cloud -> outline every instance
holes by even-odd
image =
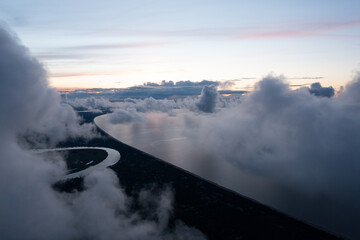
[[[138,114],[136,112],[133,108],[128,111],[120,109],[118,109],[110,115],[110,121],[113,123],[127,123],[137,121],[142,121],[142,117]]]
[[[155,99],[151,97],[143,99],[135,99],[127,98],[122,101],[118,101],[114,102],[106,98],[99,98],[91,97],[89,98],[79,98],[64,100],[65,101],[76,109],[81,110],[89,110],[94,112],[109,111],[116,112],[118,109],[136,113],[136,112],[143,113],[154,111],[170,113],[172,110],[185,106],[182,100]]]
[[[23,143],[24,136],[36,146],[43,144],[47,146],[72,137],[93,137],[92,125],[86,124],[79,125],[80,119],[71,107],[60,103],[60,97],[54,89],[49,88],[44,68],[36,59],[31,56],[26,48],[20,45],[13,35],[0,28],[0,109],[1,113],[0,124],[0,214],[0,239],[136,239],[205,239],[201,233],[180,223],[169,229],[166,221],[171,213],[172,205],[171,194],[167,191],[156,196],[161,200],[154,206],[156,210],[155,215],[160,221],[144,218],[129,208],[131,201],[119,186],[118,180],[110,170],[92,172],[84,179],[86,191],[69,194],[61,193],[54,190],[51,186],[66,173],[64,165],[53,159],[44,158],[29,151]],[[55,155],[56,160],[62,155]]]
[[[215,86],[204,86],[202,90],[202,92],[198,102],[196,104],[197,108],[201,111],[205,112],[206,113],[211,113],[215,111],[216,104],[218,100],[218,93]]]
[[[18,136],[33,128],[40,130],[42,125],[47,125],[55,129],[63,129],[66,133],[66,127],[54,121],[53,114],[60,110],[67,112],[68,109],[59,104],[58,94],[52,89],[48,88],[43,68],[35,59],[30,56],[28,50],[21,46],[13,40],[14,36],[0,28],[0,109],[1,113],[0,126],[0,151],[1,155],[0,168],[0,210],[1,214],[0,223],[0,239],[20,239],[24,238],[45,239],[51,235],[56,239],[66,238],[72,235],[71,220],[71,213],[63,208],[63,204],[52,190],[50,184],[63,173],[61,168],[57,167],[34,156],[20,147],[18,143]],[[55,217],[61,220],[56,223]],[[69,227],[69,231],[62,232]]]
[[[141,70],[133,69],[135,70],[122,70],[102,72],[95,72],[77,73],[62,73],[58,74],[56,73],[50,74],[50,77],[53,78],[63,78],[74,77],[78,77],[97,76],[101,76],[114,75],[132,73],[137,72],[141,72]]]
[[[172,81],[168,81],[164,80],[160,83],[156,83],[150,82],[145,83],[144,86],[157,87],[200,87],[212,85],[218,86],[221,83],[217,81],[213,81],[203,80],[199,82],[194,82],[189,80],[183,81],[179,81],[175,83]]]
[[[333,96],[334,96],[335,92],[334,88],[330,86],[331,87],[322,87],[320,83],[318,81],[317,83],[313,83],[309,89],[309,91],[310,93],[315,95],[316,96],[328,97],[329,98]]]
[[[168,81],[164,80],[159,84],[160,83],[156,83],[150,82],[144,83],[144,86],[158,87],[161,86],[171,87],[175,86],[174,82],[172,81]]]
[[[320,23],[315,23],[310,25],[298,27],[292,27],[288,29],[278,30],[279,29],[253,32],[242,33],[240,32],[236,34],[236,39],[260,39],[283,38],[294,38],[303,37],[320,36],[324,36],[324,33],[327,32],[339,29],[349,28],[352,27],[356,27],[360,25],[360,20],[354,20],[352,21],[342,22]]]
[[[357,204],[360,199],[358,171],[360,164],[360,151],[358,147],[360,143],[360,100],[359,96],[360,86],[359,74],[337,97],[331,97],[334,93],[332,87],[323,87],[316,82],[309,88],[304,87],[293,91],[283,77],[267,76],[255,85],[254,91],[244,96],[227,98],[221,98],[216,93],[215,87],[204,87],[200,99],[185,99],[178,101],[173,115],[159,114],[148,112],[143,123],[137,125],[137,129],[144,129],[148,131],[128,131],[124,136],[116,135],[120,139],[131,139],[131,144],[139,148],[208,179],[247,195],[296,217],[338,233],[357,239],[360,235],[356,222],[360,215],[360,209]],[[210,114],[199,114],[190,107],[194,103]],[[217,105],[213,103],[218,96]],[[131,130],[133,125],[128,126]]]
[[[139,48],[147,48],[151,47],[160,46],[168,44],[169,43],[159,42],[143,42],[141,43],[134,43],[114,44],[104,44],[88,45],[70,46],[72,47],[61,48],[62,51],[67,50],[72,50],[70,51],[77,50],[84,50],[88,51],[89,50],[93,50],[120,49]]]
[[[63,101],[68,104],[70,105],[77,110],[89,110],[95,112],[100,112],[109,108],[115,107],[117,103],[110,102],[108,99],[102,98],[88,97],[90,98],[77,98],[68,100],[66,94],[66,92],[63,96]]]
[[[49,88],[46,78],[46,72],[36,59],[29,55],[28,50],[14,42],[11,35],[3,30],[1,30],[0,40],[1,44],[0,50],[2,56],[0,60],[1,93],[0,100],[1,104],[0,111],[4,116],[0,121],[0,125],[5,126],[4,133],[9,132],[9,134],[26,135],[29,137],[42,135],[45,138],[51,139],[52,144],[70,137],[83,137],[88,138],[95,136],[93,124],[79,124],[81,120],[69,105],[60,104],[60,97],[55,89]]]
[[[71,99],[82,98],[88,98],[92,97],[99,98],[105,98],[109,99],[113,101],[123,101],[130,98],[135,99],[147,99],[145,98],[164,99],[166,98],[171,99],[175,99],[182,98],[190,96],[196,96],[200,95],[203,87],[213,85],[220,88],[219,93],[222,94],[243,94],[247,92],[245,91],[224,90],[224,89],[232,86],[234,81],[226,81],[222,82],[218,81],[211,81],[205,80],[198,82],[188,81],[179,81],[175,83],[172,81],[166,81],[164,80],[160,83],[147,82],[143,85],[126,88],[100,89],[101,88],[91,89],[85,89],[70,91],[66,91],[67,98],[71,103]]]
[[[302,194],[304,199],[314,198],[313,202],[299,203],[299,199],[285,200],[286,194],[276,196],[279,206],[286,201],[286,209],[290,212],[333,230],[348,234],[356,238],[360,235],[353,221],[360,216],[360,209],[355,205],[360,199],[360,194],[356,189],[360,183],[356,169],[360,168],[360,152],[357,146],[360,144],[359,107],[358,94],[354,94],[359,88],[360,76],[346,87],[346,91],[338,98],[321,98],[317,96],[331,97],[334,93],[332,88],[323,88],[316,83],[310,88],[310,92],[303,89],[292,91],[286,83],[280,78],[270,76],[265,78],[257,84],[254,92],[247,97],[236,107],[229,111],[224,111],[222,115],[204,120],[196,136],[208,153],[258,175],[286,185]],[[311,212],[306,213],[297,211],[303,203],[308,208],[312,203]],[[316,203],[316,199],[323,199],[322,204]],[[332,213],[336,213],[336,218],[331,218]],[[330,213],[325,209],[332,206]],[[196,130],[192,129],[192,134],[196,134]]]
[[[173,101],[175,100],[159,99],[155,99],[151,97],[143,100],[133,100],[135,104],[136,111],[139,112],[147,112],[154,111],[165,112],[169,112],[175,108],[177,107],[177,102]],[[129,100],[130,99],[126,100],[129,101]]]
[[[356,19],[349,21],[317,22],[313,22],[308,24],[296,25],[290,25],[286,27],[279,28],[279,27],[270,29],[266,26],[250,26],[238,28],[216,29],[212,28],[202,29],[192,29],[176,31],[170,30],[171,31],[163,30],[132,30],[122,31],[122,34],[150,36],[182,37],[186,37],[219,38],[218,37],[238,40],[259,39],[293,38],[310,37],[318,36],[321,37],[357,37],[353,35],[345,35],[338,33],[331,34],[332,31],[360,26],[360,20]]]
[[[340,99],[351,106],[356,106],[360,104],[360,97],[358,93],[359,93],[360,89],[360,71],[355,78],[351,82],[346,85],[346,88],[344,92],[343,91],[339,97]]]
[[[168,81],[164,80],[160,83],[148,82],[144,84],[144,86],[155,87],[166,87],[170,88],[172,87],[176,88],[183,87],[199,87],[208,86],[212,85],[224,89],[232,87],[235,83],[237,81],[241,81],[241,79],[232,79],[234,80],[219,81],[215,81],[203,80],[199,82],[194,82],[189,80],[183,81],[179,81],[174,83],[173,81]],[[249,79],[253,79],[251,78],[246,78]]]
[[[290,78],[287,79],[294,79],[309,80],[315,80],[322,79],[325,77],[294,77]]]
[[[97,98],[93,97],[87,98],[78,98],[65,100],[66,102],[78,110],[89,110],[94,112],[111,111],[110,117],[111,123],[120,123],[141,122],[145,116],[144,113],[153,112],[159,112],[166,113],[169,115],[176,115],[175,111],[178,109],[186,109],[197,112],[203,112],[210,113],[215,112],[216,108],[224,107],[230,104],[234,104],[238,101],[238,97],[222,97],[218,92],[223,92],[228,93],[225,91],[217,91],[216,86],[204,86],[201,93],[200,98],[188,96],[186,98],[170,99],[155,99],[151,97],[143,99],[139,99],[127,98],[122,101],[113,102],[105,98]],[[228,94],[237,93],[237,91],[229,91]],[[240,95],[244,92],[240,91]]]
[[[139,203],[141,207],[141,214],[131,211],[129,207],[132,199],[129,199],[119,185],[118,180],[114,173],[108,170],[107,174],[100,172],[94,172],[85,179],[85,186],[88,190],[74,196],[70,196],[71,210],[76,216],[74,224],[77,226],[77,236],[88,239],[171,239],[204,239],[203,234],[196,230],[179,223],[176,224],[173,230],[169,233],[168,224],[171,215],[173,202],[172,191],[169,189],[165,189],[157,195],[151,191],[143,191],[139,193],[140,198]],[[140,214],[146,216],[145,220]]]
[[[114,52],[108,52],[104,53],[104,51],[109,50],[121,50],[150,48],[162,46],[169,44],[164,42],[142,42],[138,43],[134,43],[112,44],[104,44],[82,45],[73,46],[58,48],[54,48],[50,51],[44,52],[35,52],[36,56],[40,59],[49,60],[59,60],[63,59],[68,60],[75,59],[80,60],[78,59],[98,58],[102,56],[109,56],[114,54]],[[73,74],[66,74],[69,75],[76,75],[82,73],[75,73]],[[108,74],[102,74],[105,75],[110,75]]]
[[[223,81],[219,83],[219,88],[222,89],[231,89],[236,83],[237,82],[242,80],[240,79],[232,79],[234,80],[229,80]]]

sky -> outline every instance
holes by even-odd
[[[240,89],[248,87],[270,73],[286,76],[290,84],[307,84],[318,80],[325,86],[331,86],[338,88],[353,78],[359,69],[360,35],[360,2],[355,0],[343,1],[332,0],[306,1],[213,1],[209,0],[185,1],[110,1],[102,2],[91,0],[83,1],[5,0],[0,2],[0,23],[15,32],[24,44],[43,64],[47,70],[51,86],[58,88],[122,88],[152,82],[189,80],[194,81],[208,80],[215,81],[238,80],[235,88]]]

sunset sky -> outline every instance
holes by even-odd
[[[238,80],[235,88],[245,88],[270,73],[286,76],[291,84],[306,84],[319,81],[325,86],[331,85],[337,88],[351,80],[360,67],[360,0],[342,1],[335,0],[303,1],[213,1],[209,0],[185,1],[96,1],[92,0],[82,1],[6,0],[0,2],[0,22],[14,31],[22,42],[44,65],[48,71],[51,85],[58,88],[121,88],[150,82],[190,80],[192,81],[211,80],[215,81]]]

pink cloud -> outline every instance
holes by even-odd
[[[105,76],[112,75],[125,74],[132,73],[141,72],[141,70],[125,70],[121,71],[103,72],[98,72],[80,73],[58,73],[50,74],[50,77],[53,78],[60,78],[77,77],[82,77],[101,76]]]
[[[360,25],[360,20],[353,21],[336,23],[316,24],[309,26],[309,25],[298,28],[287,29],[283,30],[276,30],[260,31],[248,33],[235,33],[237,39],[256,39],[279,38],[293,38],[297,37],[320,36],[324,36],[323,33],[334,30],[358,26]]]

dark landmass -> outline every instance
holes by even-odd
[[[87,149],[79,150],[81,149],[77,149],[69,151],[68,150],[66,161],[67,169],[69,169],[68,173],[72,173],[80,171],[92,166],[96,165],[101,162],[107,157],[107,153],[105,150],[97,149]]]
[[[97,164],[101,162],[107,157],[107,153],[105,150],[97,149],[76,149],[72,150],[60,150],[55,152],[62,154],[66,164],[66,168],[68,169],[68,174],[78,172],[83,170],[91,166],[97,165]],[[46,152],[40,154],[43,155],[47,156],[51,159],[51,155],[55,153],[53,152]]]
[[[170,224],[179,219],[189,226],[193,226],[201,231],[210,239],[326,239],[341,239],[336,236],[297,220],[252,200],[205,180],[177,167],[118,141],[99,129],[101,136],[88,142],[81,140],[75,140],[62,143],[61,147],[81,146],[106,147],[115,149],[121,153],[121,158],[118,163],[110,167],[116,174],[121,186],[125,189],[126,193],[136,199],[138,192],[143,189],[163,189],[169,186],[174,190],[174,211]],[[67,191],[82,190],[83,179],[74,179],[54,186],[60,191]],[[97,115],[88,113],[84,118],[88,121]],[[136,212],[141,210],[135,203],[133,208]]]
[[[78,112],[78,113],[81,117],[83,121],[83,123],[92,123],[95,117],[99,116],[104,114],[111,113],[111,110],[109,109],[103,109],[102,112],[96,112],[86,111]],[[79,111],[79,110],[75,108],[75,110]]]

